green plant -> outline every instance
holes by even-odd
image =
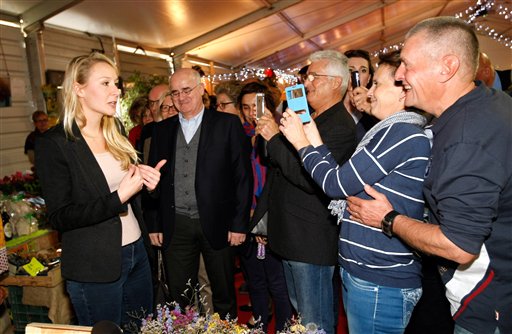
[[[161,84],[168,84],[168,77],[164,76],[150,75],[142,75],[139,71],[135,71],[124,83],[125,93],[121,100],[121,110],[122,108],[121,119],[127,130],[134,126],[130,120],[128,112],[131,105],[133,101],[138,97],[143,96],[147,96],[152,87]]]

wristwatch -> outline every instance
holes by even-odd
[[[391,238],[393,235],[393,226],[394,220],[400,213],[394,210],[386,214],[381,223],[381,228],[383,233],[387,236]]]

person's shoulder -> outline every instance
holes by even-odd
[[[45,132],[39,135],[38,137],[44,138],[55,139],[59,139],[66,138],[66,133],[65,135],[64,127],[62,123],[59,123],[54,126],[50,128]]]
[[[213,120],[220,124],[240,124],[241,126],[240,118],[236,115],[229,113],[221,112],[214,110],[209,109],[204,111],[203,120]]]

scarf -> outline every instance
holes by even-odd
[[[357,146],[352,156],[353,157],[360,151],[372,140],[376,133],[396,123],[409,123],[423,128],[426,123],[426,119],[422,116],[414,112],[401,111],[390,116],[379,122],[368,131],[364,136]],[[346,199],[340,199],[331,201],[327,209],[331,209],[331,215],[336,216],[338,225],[341,221],[346,208]]]

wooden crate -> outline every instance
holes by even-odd
[[[59,243],[58,240],[58,232],[54,230],[41,230],[32,234],[23,237],[17,238],[11,240],[6,243],[7,249],[8,254],[16,253],[20,253],[35,252],[51,248],[57,248]]]
[[[10,275],[0,280],[0,285],[5,286],[26,286],[49,287],[53,287],[59,284],[62,281],[61,270],[59,265],[48,272],[48,276],[38,276],[34,277],[28,276],[16,276]]]

